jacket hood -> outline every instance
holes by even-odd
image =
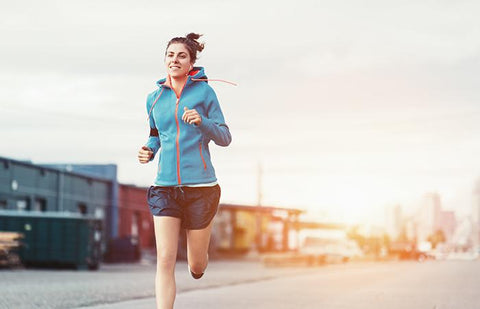
[[[238,85],[234,83],[229,81],[219,79],[208,79],[206,75],[203,67],[193,67],[193,69],[189,72],[187,81],[185,86],[190,85],[195,82],[204,82],[208,83],[208,81],[214,81],[227,83],[236,86]],[[162,94],[165,87],[172,88],[170,81],[170,75],[165,78],[161,79],[156,82],[157,85],[161,90],[151,107],[148,114],[148,121],[149,119],[154,106]]]
[[[222,82],[237,86],[237,84],[226,80],[220,79],[208,79],[206,75],[203,67],[195,67],[188,73],[189,77],[187,81],[186,85],[188,85],[194,82],[205,81],[203,82],[213,81]],[[165,86],[171,88],[171,86],[169,76],[166,77],[168,78],[165,78],[161,79],[156,82],[157,86],[161,88],[163,86]]]

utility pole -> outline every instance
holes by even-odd
[[[262,176],[263,172],[262,169],[262,165],[261,161],[258,161],[257,170],[257,206],[261,206],[262,204],[262,200],[263,196],[262,191]]]
[[[260,252],[262,249],[262,217],[263,215],[261,211],[262,201],[262,165],[261,161],[258,161],[257,168],[257,196],[256,217],[256,242],[257,252]]]

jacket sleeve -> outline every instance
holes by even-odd
[[[149,121],[149,136],[147,141],[144,145],[148,147],[153,151],[153,154],[150,160],[151,161],[153,160],[156,154],[160,148],[161,146],[158,131],[155,124],[153,112],[150,114]],[[151,106],[153,102],[152,97],[154,96],[150,95],[147,98],[147,116],[150,111]]]
[[[228,146],[231,142],[232,138],[230,133],[229,128],[225,122],[224,117],[222,112],[217,98],[215,92],[210,88],[208,94],[206,98],[206,102],[207,110],[206,115],[202,115],[202,120],[199,128],[206,137],[214,141],[216,145],[223,146]]]

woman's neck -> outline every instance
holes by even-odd
[[[183,77],[179,77],[173,78],[175,77],[170,77],[170,81],[171,85],[177,96],[178,97],[180,96],[184,86],[188,78],[188,76],[181,76]]]

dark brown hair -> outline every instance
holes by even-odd
[[[200,38],[201,34],[192,33],[188,33],[185,37],[177,37],[173,38],[168,42],[167,46],[167,50],[170,45],[174,43],[180,43],[184,44],[188,51],[190,55],[191,61],[194,64],[197,58],[197,51],[200,52],[204,49],[204,43],[199,43],[196,39]]]

